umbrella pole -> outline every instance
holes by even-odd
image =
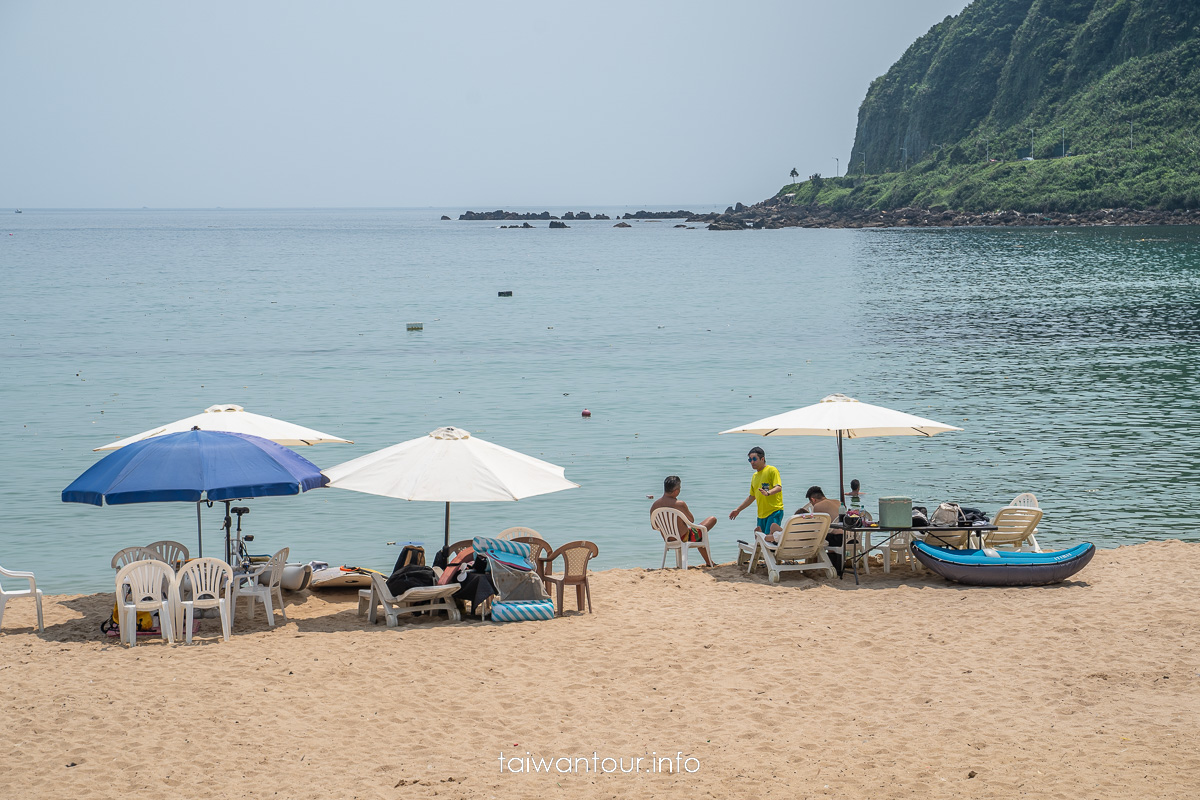
[[[231,533],[232,523],[230,513],[231,500],[225,500],[225,507],[224,527],[225,531],[225,559],[226,563],[232,563],[231,540]]]
[[[837,432],[837,446],[839,466],[839,505],[845,505],[844,477],[842,433],[839,429]]]
[[[856,531],[853,535],[853,554],[851,551],[849,538],[851,535],[847,529],[843,529],[843,575],[845,558],[849,554],[856,585],[859,585],[859,576],[857,570],[857,558],[859,546],[859,535]],[[842,430],[837,430],[837,444],[839,467],[839,505],[844,504],[845,493],[844,488],[844,476]]]
[[[444,549],[448,549],[449,543],[450,517],[450,502],[446,502],[445,511],[444,542]]]
[[[198,535],[198,549],[199,557],[203,557],[202,544],[201,504],[202,501],[198,501],[196,505],[196,511]]]

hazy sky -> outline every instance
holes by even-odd
[[[0,85],[4,86],[0,134],[0,207],[212,207],[441,206],[479,209],[518,206],[585,209],[591,206],[755,202],[776,192],[794,166],[803,176],[844,170],[853,139],[857,110],[870,81],[887,70],[913,40],[968,0],[784,0],[780,2],[508,2],[245,2],[29,2],[0,0]]]

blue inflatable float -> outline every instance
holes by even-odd
[[[910,546],[914,556],[923,566],[949,580],[968,585],[987,586],[1037,586],[1060,582],[1069,578],[1084,568],[1094,556],[1095,546],[1090,543],[1084,543],[1068,550],[1044,553],[998,551],[998,556],[988,556],[981,550],[960,550],[932,546],[920,541],[913,541]]]

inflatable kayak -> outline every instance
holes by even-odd
[[[920,541],[913,541],[910,546],[914,556],[923,566],[949,580],[968,585],[987,586],[1039,586],[1063,581],[1076,574],[1086,566],[1095,554],[1095,545],[1084,543],[1068,550],[1044,553],[994,551],[997,555],[988,555],[982,550],[959,550],[932,546]]]
[[[310,585],[311,590],[355,588],[367,588],[371,586],[371,574],[383,574],[373,570],[351,566],[328,566],[323,568],[313,570]]]

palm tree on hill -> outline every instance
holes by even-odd
[[[799,175],[797,169],[793,167],[790,173],[791,180],[794,184]]]

